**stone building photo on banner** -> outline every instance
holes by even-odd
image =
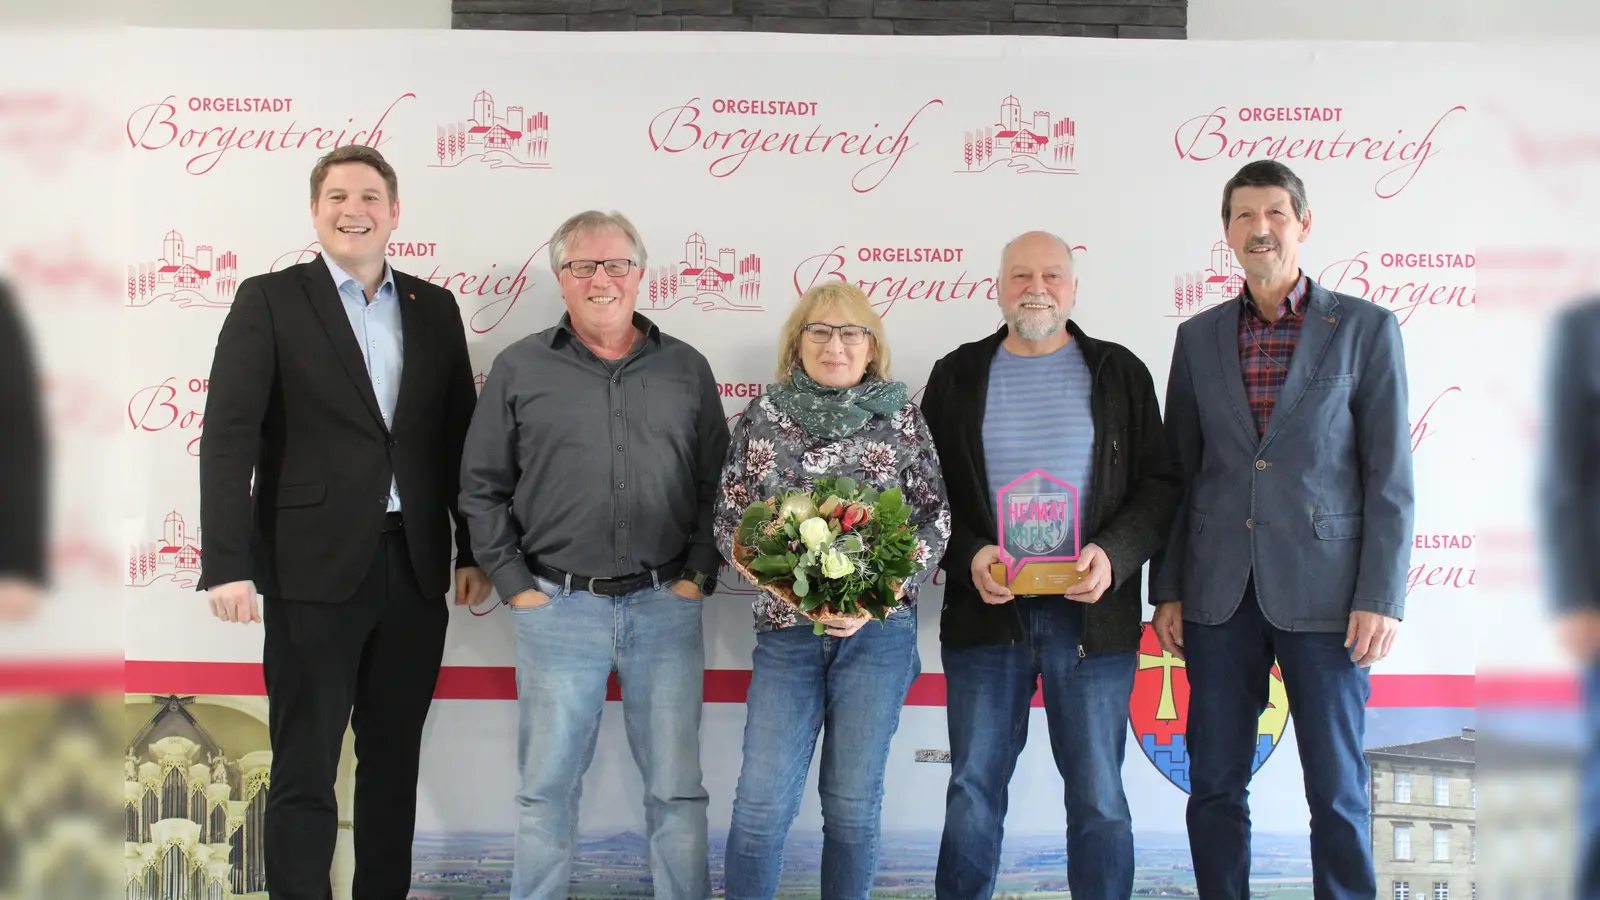
[[[1404,61],[1364,44],[1310,55],[1292,83],[1261,83],[1226,44],[952,39],[871,45],[782,35],[596,35],[579,48],[567,36],[495,32],[369,33],[364,54],[410,62],[364,79],[341,78],[343,38],[331,34],[144,30],[123,84],[128,201],[123,221],[127,423],[132,453],[123,595],[128,631],[125,803],[127,900],[266,898],[261,826],[273,758],[261,664],[262,626],[217,622],[197,586],[208,540],[200,521],[198,455],[216,335],[244,279],[314,259],[320,249],[306,209],[307,173],[333,145],[375,144],[397,171],[402,215],[387,251],[391,267],[454,292],[479,388],[502,349],[555,323],[564,309],[547,253],[554,228],[582,209],[619,210],[638,226],[648,253],[637,310],[710,361],[730,427],[772,380],[780,328],[804,290],[834,279],[859,285],[883,320],[894,374],[920,403],[934,361],[998,328],[1000,249],[1018,233],[1048,229],[1072,247],[1079,289],[1072,320],[1140,357],[1163,397],[1179,324],[1240,294],[1244,274],[1218,227],[1221,186],[1247,161],[1277,157],[1303,177],[1316,220],[1299,261],[1315,282],[1395,312],[1404,342],[1416,499],[1403,624],[1393,653],[1372,670],[1365,753],[1371,768],[1372,845],[1381,897],[1406,884],[1406,900],[1474,896],[1477,788],[1470,623],[1458,611],[1476,592],[1470,429],[1480,387],[1466,340],[1477,295],[1466,176],[1472,110],[1451,75],[1418,79],[1419,58],[1455,73],[1463,63],[1446,48],[1415,44]],[[426,900],[508,898],[519,778],[513,612],[496,601],[474,608],[451,606],[443,669],[424,733],[411,897]],[[920,666],[888,754],[875,898],[931,898],[951,769],[939,617],[946,574],[938,571],[918,596]],[[1139,643],[1122,773],[1134,822],[1137,896],[1196,896],[1187,832],[1189,685],[1184,661],[1164,652],[1148,627]],[[706,677],[701,741],[714,891],[720,896],[754,645],[751,587],[727,567],[703,608]],[[613,680],[582,797],[573,897],[652,897],[641,786]],[[1308,812],[1289,693],[1275,667],[1253,759],[1251,897],[1311,900]],[[1013,781],[996,897],[1067,896],[1064,796],[1038,696]],[[1019,548],[1071,558],[1093,537],[1064,515],[1079,485],[1019,487]],[[820,898],[821,818],[814,766],[785,854],[781,897]],[[337,786],[340,828],[333,866],[334,898],[348,900],[353,869],[353,741],[347,733]]]

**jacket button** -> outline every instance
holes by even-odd
[[[1253,518],[1247,518],[1244,526],[1248,529],[1253,529]]]
[[[1264,470],[1268,467],[1268,463],[1264,460],[1257,459],[1255,463],[1255,467],[1258,471],[1260,470]]]

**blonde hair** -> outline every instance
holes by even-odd
[[[889,380],[890,352],[882,320],[873,308],[867,296],[856,285],[843,281],[831,281],[811,287],[803,294],[783,327],[780,337],[776,378],[779,383],[790,384],[792,368],[801,366],[800,348],[805,324],[817,321],[820,313],[832,309],[842,312],[853,324],[865,326],[870,330],[869,339],[873,350],[862,378],[874,376],[882,380]]]

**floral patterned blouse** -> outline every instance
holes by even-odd
[[[918,407],[908,402],[891,417],[876,416],[848,438],[832,439],[812,436],[764,395],[753,400],[735,426],[721,478],[714,523],[715,542],[725,559],[733,559],[732,540],[745,510],[751,502],[773,496],[779,489],[810,490],[817,478],[847,476],[882,491],[898,486],[912,512],[908,524],[916,531],[918,559],[925,567],[907,581],[904,597],[906,606],[915,605],[918,586],[929,578],[943,554],[950,532],[950,517],[940,467],[931,435]],[[753,602],[756,632],[772,631],[806,622],[795,608],[761,590]]]

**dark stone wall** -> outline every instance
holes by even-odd
[[[1185,39],[1188,0],[848,0],[452,0],[452,27],[458,29],[590,31],[627,30],[748,31],[847,34],[894,34],[917,35],[986,34]]]

